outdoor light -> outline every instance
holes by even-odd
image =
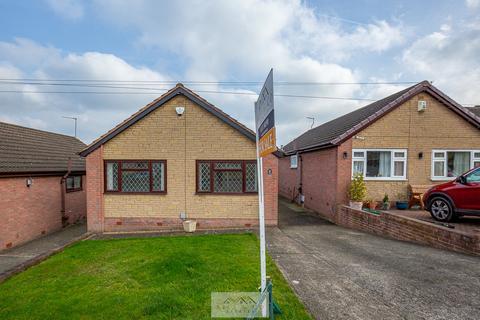
[[[33,179],[30,177],[26,179],[26,186],[29,187],[33,184]]]
[[[185,108],[183,107],[176,107],[175,109],[178,116],[182,116],[185,110]]]
[[[343,159],[347,159],[348,157],[348,152],[344,151],[346,152],[343,152]]]
[[[419,152],[418,154],[418,158],[421,159],[423,159],[423,152]]]

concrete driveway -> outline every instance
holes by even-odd
[[[302,300],[316,319],[480,319],[480,258],[384,238],[340,227],[311,215],[306,211],[281,199],[279,206],[279,228],[270,229],[267,234],[268,251]]]

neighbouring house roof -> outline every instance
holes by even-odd
[[[468,108],[468,110],[475,114],[478,117],[480,117],[480,106],[474,106],[476,107],[472,107]]]
[[[250,129],[204,99],[189,89],[184,87],[180,82],[175,87],[142,108],[127,119],[94,141],[83,150],[80,153],[81,156],[86,156],[117,135],[145,117],[158,108],[173,98],[179,95],[183,95],[190,100],[235,129],[252,141],[256,141],[255,132]]]
[[[85,172],[85,159],[81,158],[77,153],[87,146],[75,137],[29,128],[7,123],[0,122],[0,175],[27,174],[33,174],[37,173],[48,174],[64,174],[68,169],[68,163],[71,158],[71,171]]]
[[[450,109],[478,128],[480,128],[480,118],[468,110],[474,108],[466,108],[457,103],[427,81],[423,81],[364,107],[327,122],[304,133],[286,145],[283,150],[286,155],[290,155],[299,152],[304,152],[337,146],[346,140],[351,137],[414,96],[422,92],[427,92]]]

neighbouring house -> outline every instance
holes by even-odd
[[[292,141],[284,147],[285,156],[279,160],[279,192],[282,196],[299,201],[304,201],[304,205],[326,216],[334,213],[338,204],[348,203],[347,190],[354,172],[362,174],[366,182],[368,198],[380,202],[386,193],[390,200],[407,200],[408,185],[429,185],[452,179],[472,167],[480,165],[480,118],[475,116],[473,112],[454,101],[426,80],[378,101],[309,130]]]
[[[177,84],[174,88],[150,103],[85,148],[80,154],[86,158],[87,176],[87,230],[94,232],[174,230],[182,229],[182,220],[196,220],[198,229],[235,228],[249,228],[258,224],[258,205],[255,133],[181,84]],[[265,209],[266,225],[277,225],[278,161],[276,156],[270,155],[264,159]]]
[[[475,114],[478,117],[480,117],[480,105],[476,105],[478,106],[468,108],[468,110]]]
[[[85,174],[85,161],[77,153],[87,146],[76,138],[60,134],[38,130],[0,122],[0,250],[12,247],[60,229],[85,217],[86,211]]]

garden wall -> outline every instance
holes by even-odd
[[[338,225],[400,240],[418,243],[438,248],[476,255],[480,255],[480,236],[457,231],[444,227],[387,212],[382,212],[378,215],[363,211],[356,210],[346,206],[339,206],[337,212],[331,221]]]

